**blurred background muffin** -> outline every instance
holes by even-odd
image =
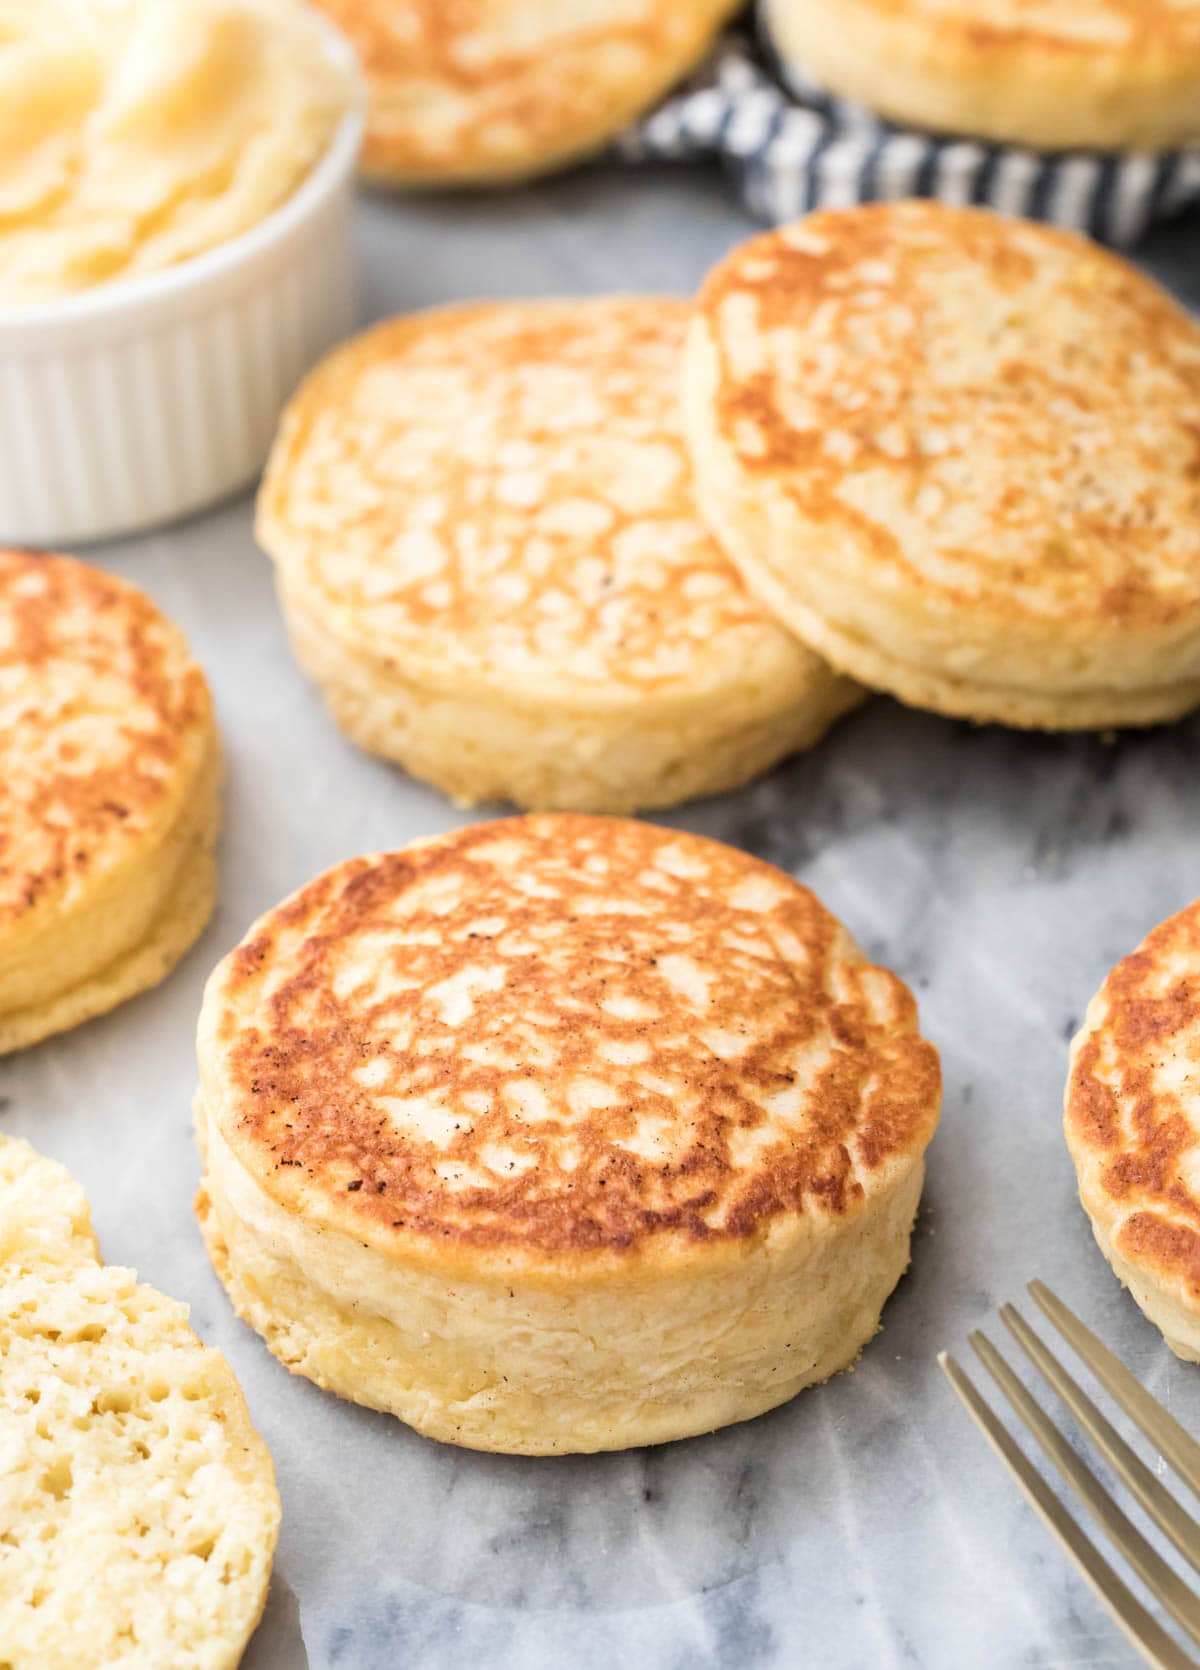
[[[460,184],[519,179],[549,171],[600,148],[639,113],[654,103],[704,55],[722,22],[740,7],[737,0],[412,0],[316,0],[355,44],[367,75],[371,104],[364,159],[367,174],[390,183],[410,185]]]
[[[1200,0],[899,0],[764,0],[765,20],[780,58],[819,80],[829,91],[851,98],[893,120],[913,126],[1047,149],[1159,149],[1200,139]]]

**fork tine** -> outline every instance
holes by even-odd
[[[1057,1428],[993,1344],[976,1330],[968,1336],[975,1351],[1021,1420],[1072,1491],[1100,1523],[1110,1541],[1126,1559],[1139,1578],[1194,1641],[1200,1643],[1200,1599],[1155,1550]]]
[[[1028,1290],[1042,1310],[1119,1405],[1196,1495],[1200,1497],[1200,1446],[1053,1292],[1038,1279],[1028,1283]]]
[[[936,1359],[949,1382],[1042,1521],[1062,1547],[1127,1638],[1156,1670],[1196,1670],[1195,1664],[1148,1613],[1063,1506],[1031,1464],[954,1358],[943,1350]]]
[[[1200,1525],[1150,1471],[1037,1334],[1011,1304],[1003,1304],[998,1312],[1014,1338],[1150,1517],[1196,1571],[1200,1572]]]

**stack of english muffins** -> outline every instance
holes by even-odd
[[[1194,455],[1200,416],[1200,330],[1178,305],[1133,267],[1077,236],[982,211],[908,202],[823,212],[734,249],[706,279],[694,304],[657,298],[472,304],[387,322],[336,351],[305,383],[286,414],[259,497],[259,523],[296,650],[349,737],[468,803],[499,799],[538,809],[626,812],[732,787],[819,737],[871,688],[947,715],[1041,729],[1104,728],[1172,720],[1200,703],[1200,497]]]

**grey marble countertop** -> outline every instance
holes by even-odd
[[[198,1332],[230,1355],[276,1461],[285,1514],[269,1610],[246,1661],[255,1670],[394,1670],[726,1666],[1011,1670],[1018,1666],[1132,1666],[1133,1656],[1009,1486],[943,1382],[933,1360],[1037,1274],[1055,1284],[1185,1423],[1200,1427],[1200,1370],[1174,1360],[1103,1265],[1079,1208],[1059,1126],[1067,1041],[1104,972],[1154,923],[1200,892],[1200,720],[1118,740],[1033,737],[950,723],[878,699],[843,723],[825,745],[741,793],[692,805],[665,820],[728,840],[780,864],[811,884],[871,952],[914,985],[926,1030],[942,1050],[946,1095],[910,1268],[857,1370],[750,1424],[657,1450],[538,1462],[445,1449],[291,1377],[234,1318],[202,1249],[189,1207],[199,1171],[190,1132],[194,1024],[205,974],[259,912],[328,863],[464,822],[439,796],[345,746],[287,653],[265,562],[253,545],[247,499],[182,526],[90,554],[145,587],[186,630],[216,689],[230,765],[220,912],[199,945],[164,986],[82,1030],[0,1063],[2,1125],[67,1163],[87,1187],[105,1255],[189,1303]],[[470,294],[690,289],[713,260],[750,228],[715,174],[633,173],[605,167],[511,196],[364,203],[365,317]],[[1161,232],[1142,253],[1167,282],[1200,304],[1200,221]]]

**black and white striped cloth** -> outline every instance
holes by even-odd
[[[755,41],[747,30],[727,37],[702,71],[621,139],[620,151],[629,161],[721,158],[751,212],[771,225],[791,220],[814,208],[916,196],[980,205],[1078,230],[1118,246],[1135,243],[1152,223],[1200,200],[1200,145],[1154,154],[1087,152],[1041,153],[1012,146],[928,134],[899,127],[848,101],[828,95],[778,64],[765,41]]]

